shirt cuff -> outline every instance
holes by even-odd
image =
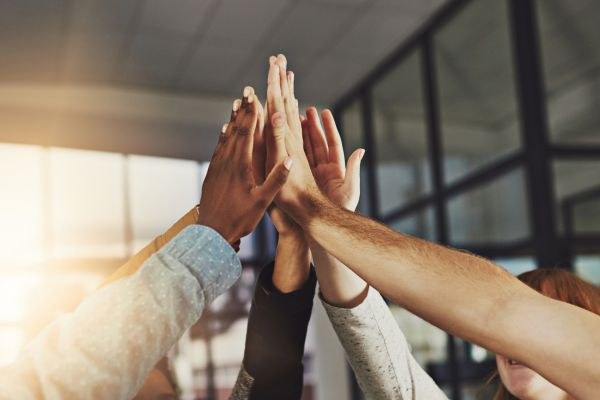
[[[262,307],[275,308],[282,311],[295,313],[305,311],[312,308],[317,279],[313,266],[311,264],[308,278],[302,287],[294,291],[287,293],[280,292],[273,284],[274,261],[264,267],[259,276],[254,296],[254,306],[260,308]]]
[[[361,303],[354,307],[350,308],[337,307],[328,303],[320,295],[319,297],[324,308],[330,319],[333,323],[355,323],[359,324],[365,321],[367,317],[371,317],[373,314],[373,310],[379,310],[381,305],[376,303],[383,303],[387,311],[387,306],[385,301],[379,292],[371,287],[369,287],[367,295]]]
[[[193,225],[185,228],[179,233],[156,254],[160,257],[169,256],[175,258],[187,268],[201,284],[207,304],[230,288],[237,280],[241,274],[241,264],[238,256],[226,240],[218,233],[209,227],[197,225]]]

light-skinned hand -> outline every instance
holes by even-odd
[[[335,204],[351,211],[355,210],[359,200],[360,192],[360,165],[365,149],[356,149],[349,158],[346,166],[344,165],[345,157],[340,135],[331,111],[326,109],[321,113],[324,129],[321,124],[318,113],[314,107],[310,107],[306,113],[306,118],[302,122],[302,128],[304,149],[314,176],[318,186],[325,196]]]
[[[320,192],[311,171],[309,163],[304,151],[302,136],[302,128],[299,115],[298,104],[291,91],[287,76],[287,60],[281,54],[276,57],[271,57],[269,61],[270,65],[268,78],[267,101],[267,119],[270,123],[272,131],[266,141],[272,140],[272,144],[267,143],[267,170],[277,163],[281,163],[287,156],[293,160],[294,168],[290,173],[288,180],[275,199],[275,204],[298,222],[307,210],[300,210],[305,206],[304,198],[308,194],[319,196]]]

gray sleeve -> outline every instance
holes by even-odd
[[[249,399],[251,390],[254,383],[254,378],[244,369],[243,364],[240,370],[233,390],[230,396],[229,400],[245,400]]]
[[[447,400],[446,396],[415,360],[410,352],[409,346],[403,334],[382,297],[375,289],[369,287],[369,292],[365,300],[359,305],[351,309],[334,307],[322,300],[323,305],[344,348],[351,366],[367,399],[407,399]]]
[[[147,260],[138,272],[102,288],[87,298],[74,312],[56,320],[29,343],[15,363],[0,370],[0,398],[25,400],[30,399],[112,399],[129,399],[134,396],[152,368],[190,326],[196,322],[205,306],[234,283],[240,275],[241,265],[234,251],[220,235],[207,227],[191,226],[181,232],[161,250]]]

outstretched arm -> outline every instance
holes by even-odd
[[[231,245],[255,226],[287,177],[287,168],[282,165],[275,168],[263,185],[257,185],[245,166],[250,162],[256,110],[253,106],[254,98],[247,95],[244,102],[244,113],[234,116],[230,129],[223,132],[203,186],[203,197],[198,208],[198,222],[203,226],[191,226],[184,229],[126,279],[121,279],[95,292],[80,305],[75,312],[57,319],[28,344],[15,363],[2,369],[0,376],[0,398],[98,398],[127,399],[133,397],[151,369],[185,331],[199,318],[204,306],[232,285],[239,275],[241,267]]]
[[[274,135],[285,142],[288,154],[294,161],[295,168],[275,202],[298,222],[307,234],[371,285],[403,307],[447,331],[501,354],[524,363],[573,396],[582,399],[594,399],[600,391],[600,365],[597,361],[600,354],[600,317],[571,305],[544,297],[489,261],[479,257],[395,232],[377,222],[340,208],[323,196],[317,188],[302,148],[301,133],[293,131],[285,120],[284,109],[279,80],[273,78],[279,67],[270,68],[269,89],[273,94],[274,119]]]
[[[263,268],[257,281],[249,317],[243,364],[231,396],[232,400],[252,399],[271,400],[295,400],[301,397],[303,386],[303,354],[308,325],[312,309],[316,280],[314,272],[310,266],[310,254],[307,242],[300,227],[276,207],[272,207],[269,214],[279,234],[279,238],[274,262]],[[266,137],[263,133],[263,125],[261,121],[255,134],[253,159],[256,178],[260,183],[264,178]],[[262,120],[263,111],[261,107],[259,114]],[[268,123],[264,129],[270,130]]]
[[[367,398],[386,398],[392,396],[400,398],[448,399],[412,356],[408,343],[388,307],[379,293],[319,245],[313,240],[311,244],[320,286],[323,305],[342,344],[362,390]],[[350,156],[347,168],[344,167],[344,154],[340,137],[332,114],[328,110],[322,111],[323,130],[316,109],[309,108],[303,126],[304,149],[314,176],[322,193],[336,204],[350,211],[354,211],[360,194],[360,163],[364,150],[357,150]]]

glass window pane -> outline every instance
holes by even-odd
[[[583,256],[577,256],[575,260],[575,273],[583,279],[596,285],[600,285],[600,255],[587,255]]]
[[[390,227],[395,230],[402,233],[432,241],[436,241],[436,230],[434,213],[432,207],[428,207],[423,211],[419,212],[414,215],[394,222],[390,224]]]
[[[398,324],[405,335],[407,340],[411,347],[412,354],[420,365],[425,369],[427,364],[433,362],[445,362],[447,358],[446,346],[447,340],[447,334],[442,330],[411,313],[396,305],[392,304],[390,308]]]
[[[557,224],[561,232],[564,232],[564,216],[561,212],[563,203],[568,200],[592,189],[600,189],[600,161],[557,161],[553,163],[554,175],[554,182],[557,204],[558,208],[557,212],[558,218]],[[600,197],[582,202],[576,201],[573,208],[574,214],[574,227],[576,230],[581,229],[584,231],[600,231]]]
[[[254,230],[253,232],[246,236],[242,238],[240,244],[240,248],[238,252],[238,255],[242,261],[251,260],[257,255],[257,251],[256,234]]]
[[[491,260],[495,263],[506,269],[507,271],[516,276],[520,274],[537,268],[536,262],[533,257],[508,257],[506,258],[498,258]]]
[[[542,0],[536,2],[538,14],[546,87],[546,91],[551,140],[557,142],[582,144],[587,143],[600,144],[600,117],[598,113],[598,94],[600,90],[600,38],[598,32],[598,16],[600,16],[600,2],[593,0],[566,1],[562,0]]]
[[[201,187],[208,163],[201,165],[194,161],[142,156],[128,156],[129,190],[132,228],[134,241],[133,250],[136,251],[147,244],[152,239],[163,232],[199,202]]]
[[[453,198],[448,203],[449,228],[451,244],[462,246],[469,244],[493,244],[510,242],[528,238],[530,233],[528,213],[523,170],[517,170],[501,177],[484,186]]]
[[[377,160],[377,172],[379,196],[379,211],[383,215],[422,195],[431,192],[431,177],[428,154],[428,144],[423,102],[420,53],[414,52],[373,88],[373,111]]]
[[[446,182],[452,182],[479,167],[516,150],[520,145],[512,56],[510,41],[507,1],[481,0],[472,2],[435,35],[435,50],[439,87],[442,140]]]
[[[123,156],[119,154],[52,148],[50,152],[50,177],[52,217],[51,223],[53,248],[52,253],[54,257],[61,258],[97,257],[104,258],[121,258],[125,256],[124,227]]]
[[[578,233],[600,233],[600,192],[598,192],[598,196],[593,199],[586,201],[584,201],[574,206],[573,210],[574,224],[574,231]]]
[[[42,169],[43,151],[40,147],[4,144],[0,144],[0,186],[1,190],[0,203],[0,220],[3,224],[0,228],[0,268],[12,268],[21,265],[30,265],[41,261],[43,236],[44,232],[42,209],[43,200],[42,187]]]
[[[363,120],[361,111],[360,102],[357,100],[341,112],[341,118],[342,136],[346,159],[356,148],[365,148],[365,141],[363,133]],[[369,215],[370,207],[368,193],[368,177],[366,164],[363,159],[361,166],[361,195],[357,210],[366,215]]]

